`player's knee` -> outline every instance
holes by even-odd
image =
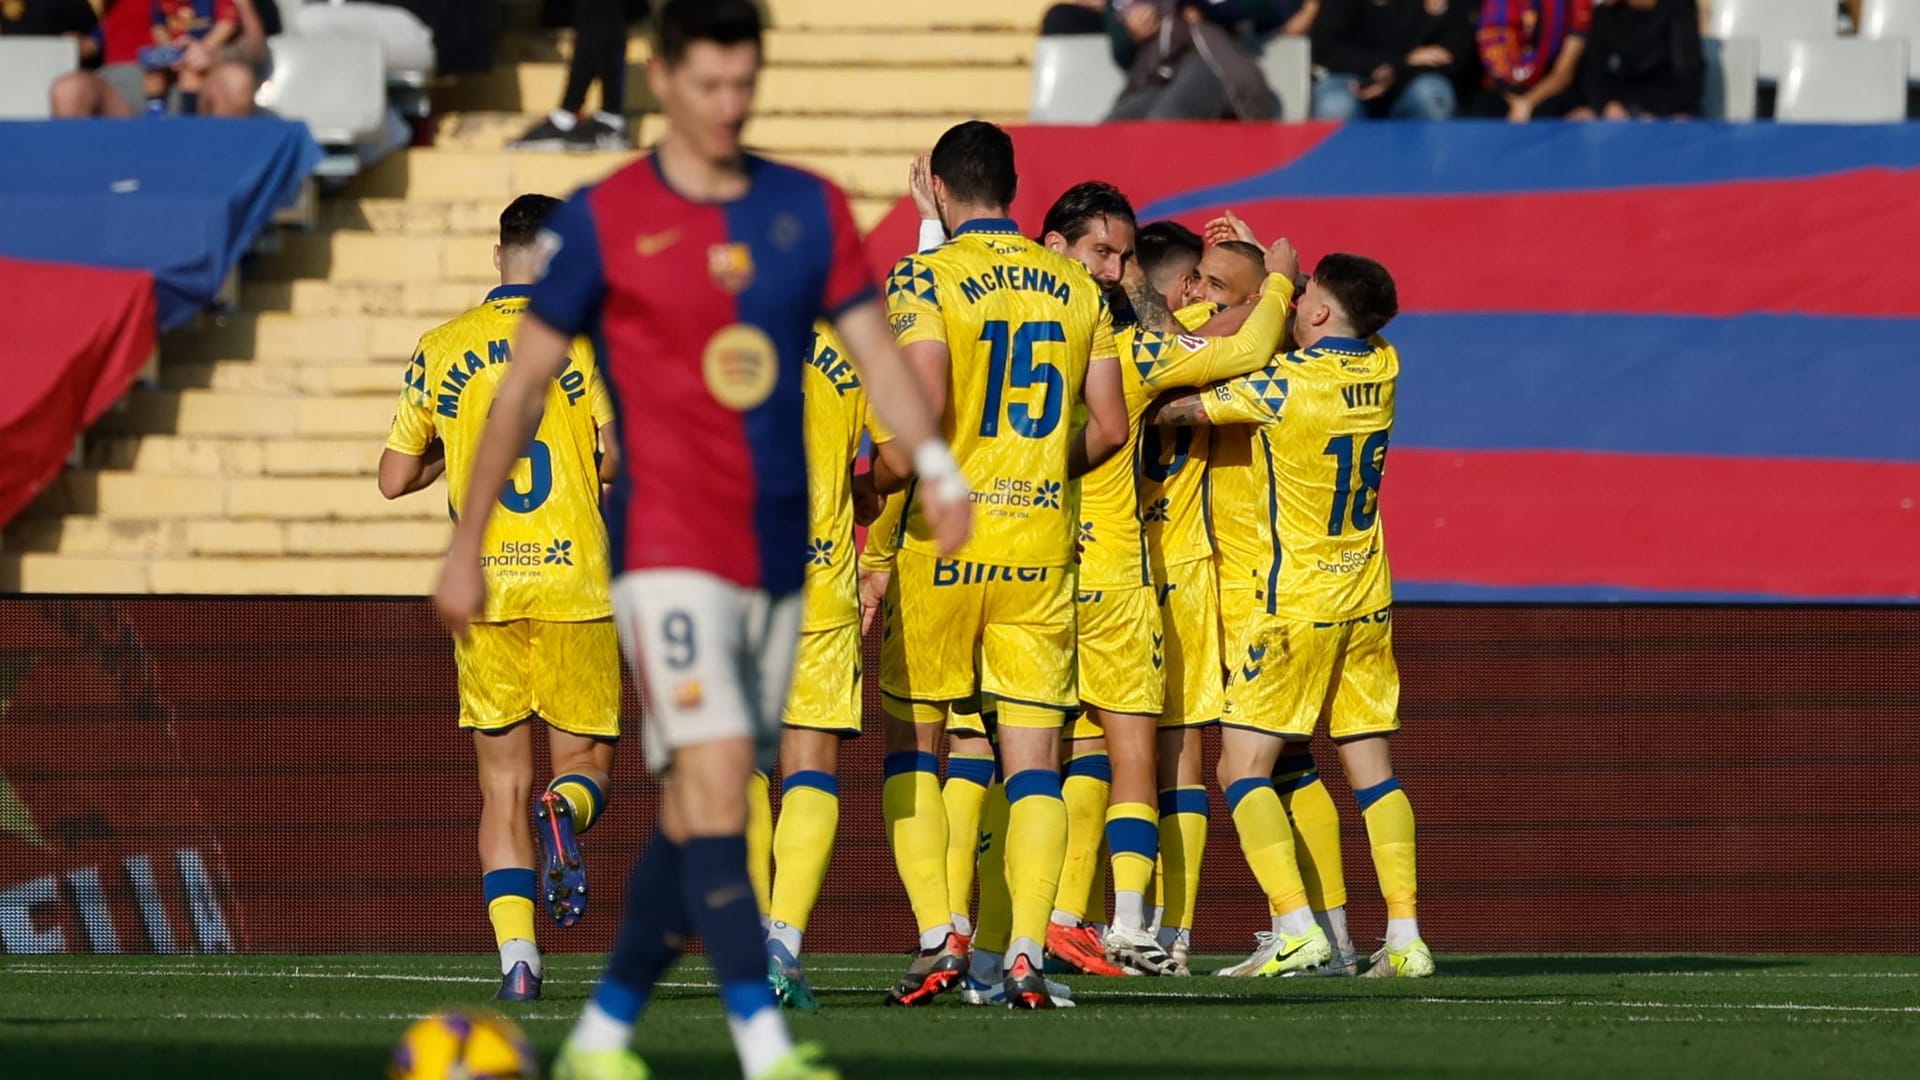
[[[492,764],[482,769],[479,778],[483,802],[490,805],[524,806],[530,800],[533,781],[532,766],[530,762],[523,764]]]

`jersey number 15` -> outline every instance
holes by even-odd
[[[1065,330],[1058,321],[1024,322],[1015,329],[1005,320],[991,320],[982,325],[981,340],[990,345],[985,403],[979,429],[980,437],[991,438],[999,435],[1004,407],[1005,423],[1019,436],[1041,439],[1051,434],[1060,423],[1065,387],[1064,375],[1057,367],[1033,360],[1034,345],[1066,342]],[[1043,399],[1037,411],[1027,402],[1002,403],[1005,389],[1025,390],[1036,386],[1044,387]]]

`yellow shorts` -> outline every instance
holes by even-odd
[[[984,692],[1000,700],[1069,711],[1077,707],[1074,576],[1068,568],[1018,568],[966,563],[903,549],[898,553],[884,611],[881,687],[890,698],[919,703],[950,703]]]
[[[467,641],[455,643],[461,727],[489,731],[504,730],[534,715],[564,732],[595,738],[617,738],[620,732],[621,687],[619,639],[612,618],[577,622],[562,622],[528,619],[471,625]]]
[[[1154,586],[1141,585],[1114,589],[1077,591],[1075,598],[1078,617],[1078,690],[1080,703],[1114,713],[1159,716],[1165,692],[1163,642],[1165,633],[1156,607]]]
[[[1322,723],[1335,741],[1398,731],[1399,678],[1392,652],[1391,608],[1342,622],[1321,622],[1261,613],[1253,618],[1244,636],[1226,689],[1231,708],[1224,724],[1294,739],[1310,739]]]
[[[1160,727],[1179,728],[1216,724],[1222,716],[1224,690],[1221,662],[1220,599],[1215,568],[1211,559],[1200,559],[1164,568],[1165,577],[1158,589],[1165,637],[1165,698]]]
[[[861,635],[858,622],[823,629],[802,631],[797,647],[793,675],[782,720],[785,727],[826,731],[852,738],[861,733],[863,712]]]

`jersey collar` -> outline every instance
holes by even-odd
[[[1327,351],[1359,355],[1366,355],[1373,351],[1367,340],[1353,337],[1329,336],[1319,340],[1312,348],[1319,351]]]
[[[532,287],[525,285],[502,285],[491,290],[487,295],[484,302],[490,303],[502,300],[531,297]]]
[[[1016,223],[1011,218],[982,218],[969,221],[955,229],[954,236],[971,233],[994,234],[1010,234],[1019,235],[1020,231]]]

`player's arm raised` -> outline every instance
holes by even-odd
[[[1162,336],[1157,360],[1146,377],[1150,385],[1160,388],[1198,386],[1242,375],[1268,366],[1283,338],[1294,292],[1294,278],[1298,271],[1298,255],[1284,237],[1267,250],[1265,262],[1269,273],[1257,304],[1224,310],[1191,335]]]

